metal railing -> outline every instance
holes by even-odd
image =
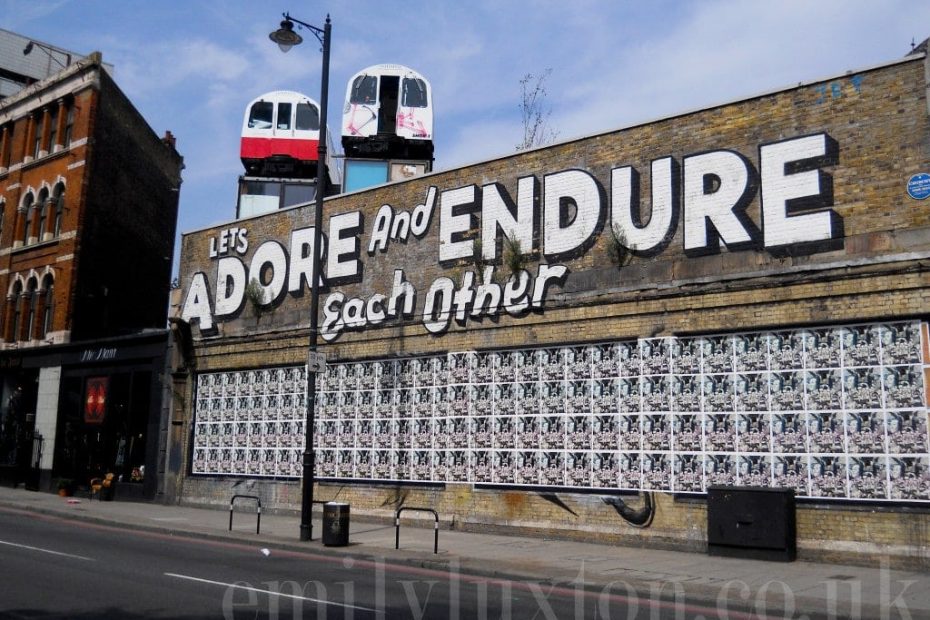
[[[257,505],[257,513],[256,534],[260,534],[261,508],[261,500],[258,496],[237,494],[230,499],[229,516],[229,531],[232,531],[233,524],[234,504],[237,499],[245,499],[254,500]]]
[[[432,514],[435,520],[434,527],[434,554],[438,554],[439,517],[436,510],[429,508],[407,507],[401,507],[396,510],[395,515],[395,549],[399,549],[400,525],[400,516],[403,511],[409,511],[428,512]]]

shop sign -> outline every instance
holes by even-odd
[[[105,418],[108,392],[108,377],[91,377],[87,379],[84,403],[84,415],[85,423],[90,424],[102,424]]]
[[[81,352],[80,361],[81,363],[87,362],[106,361],[115,360],[119,349],[114,347],[112,348],[101,347],[94,349],[86,349]]]

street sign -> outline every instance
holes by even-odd
[[[308,357],[308,372],[314,373],[323,372],[325,371],[326,361],[325,354],[317,351],[310,351]]]

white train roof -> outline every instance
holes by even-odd
[[[250,108],[252,104],[261,101],[307,101],[319,107],[318,103],[315,99],[297,91],[285,90],[277,90],[265,93],[257,97],[250,101],[247,107]]]
[[[404,65],[391,63],[383,63],[370,66],[363,69],[354,74],[350,82],[356,77],[360,75],[371,75],[375,74],[386,75],[409,76],[415,76],[428,82],[424,76],[415,70]]]

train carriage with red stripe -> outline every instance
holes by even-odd
[[[241,135],[240,157],[248,175],[296,178],[314,178],[317,173],[318,147],[320,128],[320,107],[316,101],[299,92],[280,90],[263,94],[249,103],[245,112]],[[327,164],[327,178],[329,178],[329,168]]]

